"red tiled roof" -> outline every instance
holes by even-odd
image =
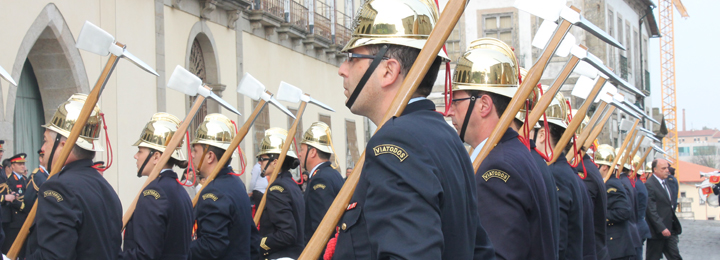
[[[709,130],[700,130],[682,131],[678,131],[678,135],[679,137],[698,136],[712,136],[720,134],[720,131],[715,129],[711,129]]]
[[[720,131],[719,131],[715,133],[712,137],[713,138],[720,138]]]
[[[719,170],[717,169],[680,160],[679,163],[679,167],[680,171],[675,174],[679,181],[685,183],[689,182],[692,183],[697,183],[702,182],[705,178],[700,176],[701,172],[705,173],[717,171]]]

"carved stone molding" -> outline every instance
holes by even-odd
[[[201,17],[206,18],[208,18],[211,13],[217,8],[217,4],[216,0],[206,0],[203,8],[201,12]]]
[[[236,27],[236,22],[239,20],[241,12],[240,10],[229,10],[231,11],[227,11],[228,15],[228,28],[234,30]]]

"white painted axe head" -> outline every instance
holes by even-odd
[[[651,144],[652,143],[650,139],[646,138],[644,139],[642,140],[644,141],[642,141],[640,146],[643,148],[649,148]]]
[[[167,87],[172,89],[183,93],[189,96],[196,96],[198,93],[198,89],[203,88],[203,84],[201,79],[182,67],[178,65],[175,69],[171,75],[170,79],[168,80]]]
[[[109,33],[105,31],[99,27],[93,24],[88,21],[86,21],[82,28],[77,40],[76,47],[83,50],[102,56],[107,56],[111,51],[111,47],[115,46],[119,48],[115,43],[115,38]],[[118,56],[122,56],[122,51],[119,53],[113,53]],[[117,52],[117,49],[112,51]]]
[[[288,83],[281,81],[276,98],[281,101],[285,101],[293,103],[297,103],[301,101],[305,95],[301,89]],[[308,100],[304,100],[305,102],[310,101]]]
[[[594,101],[596,103],[602,100],[603,101],[607,103],[612,103],[613,99],[613,96],[617,94],[617,88],[613,85],[609,83],[606,83],[603,87],[601,91],[598,95]]]
[[[544,49],[546,47],[548,42],[549,42],[558,26],[554,21],[549,20],[545,19],[542,23],[535,35],[533,39],[531,44],[535,47],[540,49]],[[535,2],[540,2],[539,0]]]
[[[580,61],[576,67],[574,68],[573,73],[577,73],[576,74],[585,76],[589,78],[593,79],[597,78],[598,74],[598,70],[596,69],[585,61]]]
[[[243,77],[238,85],[237,92],[250,98],[257,101],[261,98],[263,93],[266,91],[266,87],[258,80],[248,73],[244,73]],[[265,101],[269,101],[266,98]]]
[[[570,53],[574,46],[576,46],[576,38],[570,33],[568,33],[560,44],[556,50],[555,55],[561,57],[567,57]]]
[[[0,68],[0,78],[3,78],[12,84],[12,85],[17,86],[17,84],[11,76],[6,70],[1,67]]]
[[[572,95],[579,98],[586,99],[592,90],[596,82],[596,80],[594,80],[588,77],[581,75],[578,79],[572,90],[571,95]]]
[[[623,131],[629,131],[631,130],[634,123],[631,121],[627,119],[622,119],[620,125],[620,130]]]

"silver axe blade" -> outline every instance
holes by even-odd
[[[614,99],[610,104],[621,110],[625,113],[637,119],[638,119],[642,118],[634,112],[626,107],[616,99]]]
[[[3,78],[12,84],[12,85],[17,86],[17,84],[13,79],[9,73],[4,69],[1,66],[0,69],[0,78]]]
[[[302,101],[314,104],[322,108],[332,112],[336,112],[331,107],[313,98],[308,95],[303,93],[301,89],[283,81],[281,81],[277,96],[278,101],[279,100],[295,103]]]
[[[654,150],[659,153],[663,154],[667,154],[663,149],[654,144],[651,145]]]
[[[556,21],[561,18],[587,31],[607,43],[620,49],[625,50],[625,47],[619,42],[611,36],[587,20],[577,11],[565,5],[566,1],[554,0],[549,1],[527,0],[515,0],[514,7],[532,14],[543,18],[547,21]]]
[[[295,115],[284,106],[275,99],[272,94],[267,91],[265,86],[258,80],[248,73],[245,73],[238,86],[237,91],[239,93],[249,97],[254,100],[262,99],[267,102],[271,103],[287,115],[295,119]]]
[[[601,60],[585,49],[579,46],[573,46],[570,51],[572,54],[593,67],[609,78],[611,82],[616,82],[625,89],[633,94],[643,96],[641,97],[646,97],[646,95],[638,90],[627,82],[618,76],[605,66]]]
[[[173,72],[167,84],[167,87],[183,93],[189,96],[195,96],[199,94],[207,98],[210,98],[214,100],[230,111],[238,115],[242,114],[231,105],[215,94],[210,90],[204,87],[201,79],[182,67],[178,65]]]
[[[115,39],[112,35],[88,21],[86,21],[82,28],[77,40],[76,47],[83,50],[103,56],[106,56],[111,53],[116,56],[127,59],[144,70],[156,76],[160,76],[154,69],[138,58],[133,55],[124,48],[117,45]]]
[[[659,125],[660,123],[656,120],[648,115],[641,109],[635,105],[631,103],[626,100],[624,100],[623,103],[625,105],[631,109],[635,111],[643,117],[654,123]]]

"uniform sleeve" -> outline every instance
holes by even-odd
[[[433,148],[423,146],[420,138],[406,134],[396,134],[391,137],[385,133],[401,131],[390,126],[388,121],[382,132],[378,132],[369,145],[363,172],[369,183],[366,198],[366,204],[363,209],[372,248],[376,249],[374,259],[441,259],[444,242],[440,211],[440,198],[442,194],[442,187],[435,173],[436,169],[433,164],[427,163],[435,160],[426,153]]]
[[[568,238],[569,213],[573,203],[574,203],[573,198],[574,198],[570,187],[569,187],[561,180],[556,179],[557,190],[558,200],[558,216],[559,238],[558,251],[560,256],[565,255],[565,251],[567,250]],[[556,170],[553,166],[550,171]]]
[[[29,212],[38,197],[37,195],[39,191],[39,184],[38,186],[35,180],[36,174],[32,174],[30,180],[27,185],[27,189],[24,196],[25,209],[22,211],[27,212]]]
[[[126,234],[132,233],[134,237],[125,239],[131,239],[136,243],[133,245],[129,245],[125,242],[125,247],[121,254],[121,259],[156,259],[160,257],[162,253],[164,239],[168,219],[167,210],[169,206],[169,202],[167,197],[161,189],[145,189],[138,201],[136,208],[130,221],[134,222],[133,225],[127,225],[134,230],[127,230]]]
[[[298,236],[302,236],[303,234],[294,233],[295,230],[298,230],[295,223],[291,203],[292,200],[290,192],[278,185],[273,185],[268,191],[266,205],[267,214],[269,221],[273,224],[275,231],[267,236],[262,238],[260,245],[264,252],[270,253],[294,244]],[[272,187],[278,187],[281,189],[275,189]]]
[[[495,259],[495,251],[489,237],[486,232],[481,223],[478,223],[477,227],[475,244],[474,249],[474,255],[473,260],[480,260]]]
[[[41,259],[49,260],[56,259],[76,259],[75,250],[68,250],[75,248],[78,240],[78,235],[77,230],[82,224],[82,210],[74,203],[78,200],[71,191],[73,187],[64,187],[63,183],[55,182],[46,182],[40,189],[37,211],[35,222],[35,229],[38,247],[32,252],[27,252],[26,260]]]
[[[631,218],[631,207],[629,202],[629,198],[626,193],[626,191],[622,185],[608,185],[607,194],[607,204],[608,206],[607,211],[606,218],[611,222],[617,223],[626,221]]]
[[[327,180],[322,178],[319,178],[311,182],[312,187],[307,187],[307,189],[313,189],[309,192],[305,191],[308,195],[306,207],[309,214],[309,218],[304,221],[310,221],[311,230],[316,230],[330,206],[335,199],[333,188]],[[305,240],[309,241],[310,237],[306,237]],[[309,234],[309,230],[305,232]]]
[[[657,200],[658,194],[654,192],[657,189],[652,189],[648,188],[648,203],[646,212],[646,216],[649,224],[653,226],[655,230],[659,232],[665,230],[667,227],[663,223],[663,219],[657,211]]]
[[[191,254],[193,260],[204,259],[215,259],[221,257],[230,243],[229,230],[229,226],[231,223],[231,219],[229,210],[231,201],[219,194],[208,191],[203,193],[196,207],[196,219],[198,227],[197,232],[197,239],[191,242]]]

